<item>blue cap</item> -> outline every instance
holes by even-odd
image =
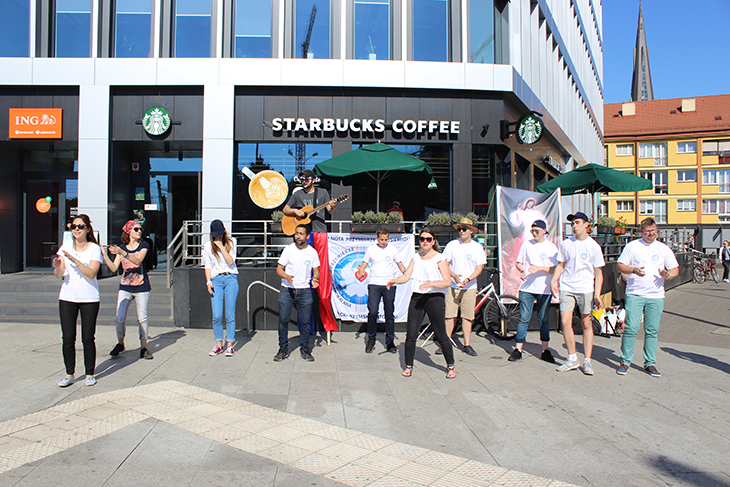
[[[544,230],[546,234],[550,234],[549,233],[547,230],[547,225],[545,221],[541,220],[537,220],[533,222],[531,226],[534,227],[540,228]]]
[[[224,225],[221,220],[217,219],[211,222],[210,229],[210,233],[213,238],[224,235],[225,233],[225,229]]]
[[[568,215],[567,220],[572,222],[573,220],[577,219],[581,219],[585,221],[585,222],[589,222],[590,220],[586,214],[582,212],[575,212],[577,213]]]

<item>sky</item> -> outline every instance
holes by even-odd
[[[643,0],[642,5],[654,95],[654,99],[682,98],[730,93],[730,51],[728,47],[730,39],[730,0]],[[604,103],[617,103],[630,101],[633,66],[633,51],[636,41],[639,7],[639,0],[603,0],[603,27]]]

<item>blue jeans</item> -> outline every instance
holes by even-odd
[[[295,306],[300,322],[300,345],[302,350],[308,350],[308,345],[310,333],[310,318],[313,301],[312,292],[310,288],[295,289],[281,286],[278,302],[279,320],[278,329],[280,348],[288,349],[288,328],[292,310]]]
[[[223,341],[223,327],[222,322],[224,306],[225,304],[226,328],[226,340],[230,343],[235,343],[235,338],[236,322],[235,317],[237,296],[239,292],[238,275],[234,274],[227,275],[216,275],[210,280],[213,284],[214,292],[211,296],[211,301],[213,317],[213,328],[215,341]]]
[[[368,323],[367,327],[368,333],[369,340],[376,340],[379,303],[382,296],[385,318],[386,340],[386,345],[394,342],[394,316],[395,306],[396,286],[392,286],[389,291],[385,285],[374,285],[370,284],[368,287]]]
[[[534,294],[522,291],[519,291],[520,311],[520,318],[517,329],[516,338],[516,343],[525,343],[528,325],[531,318],[535,302],[537,302],[538,310],[538,321],[540,325],[540,340],[544,342],[549,342],[549,316],[550,294]]]
[[[656,366],[656,353],[658,342],[658,332],[664,305],[664,298],[646,298],[632,294],[627,294],[625,298],[626,319],[621,344],[621,363],[630,365],[633,358],[635,343],[643,314],[645,336],[643,349],[644,367]]]

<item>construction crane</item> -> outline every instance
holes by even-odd
[[[306,148],[304,143],[299,142],[295,144],[295,174],[300,174],[305,169],[306,155]],[[302,51],[302,58],[306,59],[308,53],[317,10],[316,4],[313,4],[312,10],[310,16],[308,28],[305,40],[301,43]]]
[[[471,54],[470,58],[471,62],[476,62],[477,58],[481,55],[482,51],[485,49],[493,42],[494,38],[494,34],[491,34],[479,47],[478,49]],[[477,61],[479,62],[483,62],[483,60],[481,61]]]

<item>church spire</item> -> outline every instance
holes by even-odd
[[[636,46],[634,49],[634,67],[632,80],[631,97],[631,101],[642,101],[654,99],[649,64],[649,51],[647,46],[643,16],[642,9],[640,0],[640,6],[636,42]]]

